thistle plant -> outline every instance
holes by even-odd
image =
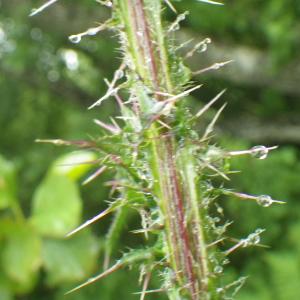
[[[78,43],[86,36],[94,35],[105,29],[111,30],[118,36],[122,58],[119,69],[115,71],[113,79],[106,82],[108,89],[104,96],[94,103],[89,108],[98,108],[104,100],[115,99],[121,115],[111,119],[110,124],[95,120],[105,133],[99,137],[86,141],[74,141],[54,140],[50,142],[60,145],[73,145],[83,148],[91,149],[97,153],[98,158],[94,163],[97,169],[85,182],[93,180],[107,170],[112,170],[116,177],[107,183],[112,186],[111,201],[106,209],[68,234],[69,237],[109,214],[115,214],[106,238],[103,272],[70,291],[73,292],[102,278],[121,268],[128,266],[139,266],[142,289],[139,299],[144,299],[148,292],[166,293],[170,300],[203,300],[232,299],[245,281],[245,277],[237,278],[234,282],[226,283],[222,280],[223,270],[228,263],[230,254],[240,248],[260,244],[260,234],[265,230],[258,228],[243,239],[234,239],[227,236],[226,229],[232,223],[223,219],[223,210],[218,202],[219,197],[234,197],[244,200],[256,201],[260,205],[265,207],[282,202],[265,195],[259,196],[250,195],[225,188],[219,179],[227,180],[231,172],[228,163],[231,158],[240,155],[249,155],[263,160],[274,147],[256,146],[249,150],[235,151],[227,151],[215,145],[212,136],[215,124],[225,106],[221,106],[211,121],[201,133],[196,129],[204,114],[226,91],[222,91],[195,114],[191,114],[186,104],[186,96],[202,87],[191,81],[192,73],[178,53],[182,45],[177,44],[174,34],[187,13],[177,15],[174,22],[170,24],[163,20],[165,8],[177,12],[171,0],[125,0],[103,1],[98,2],[111,8],[112,16],[105,23],[69,37],[71,42]],[[126,252],[114,263],[111,258],[116,251],[115,246],[120,234],[120,229],[126,221],[129,209],[134,209],[141,217],[141,227],[133,232],[145,235],[145,245]],[[207,39],[200,42],[185,55],[189,57],[199,50],[204,51],[211,40]],[[155,290],[148,289],[152,276],[159,276],[162,285]],[[196,72],[196,74],[212,69],[218,69],[229,62],[223,62]],[[32,11],[32,16],[55,2],[48,2],[39,9]],[[197,1],[215,5],[221,5],[216,1]]]

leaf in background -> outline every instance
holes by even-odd
[[[27,224],[15,224],[15,225],[6,237],[3,243],[1,254],[1,262],[3,270],[3,274],[7,275],[8,278],[13,281],[12,285],[17,292],[25,292],[31,290],[35,283],[36,274],[41,264],[41,241],[35,230]]]
[[[89,151],[76,151],[62,156],[55,161],[52,166],[49,172],[52,172],[56,174],[66,175],[68,177],[72,180],[77,180],[93,167],[93,163],[97,158],[96,153]]]
[[[47,280],[50,286],[51,285],[61,284],[63,282],[72,282],[81,280],[87,278],[93,270],[94,266],[97,265],[96,261],[99,248],[97,239],[87,230],[69,239],[62,240],[46,239],[43,244],[42,254],[45,268],[47,272]]]
[[[9,206],[14,202],[16,201],[16,195],[15,197],[16,189],[16,183],[15,168],[13,164],[2,157],[0,155],[0,209],[5,208]]]
[[[2,270],[0,268],[0,300],[13,300],[13,294],[11,290],[11,283],[5,276]]]
[[[294,299],[298,299],[300,292],[299,281],[300,283],[300,266],[299,255],[295,250],[294,255],[292,251],[279,252],[279,251],[276,253],[268,253],[267,258],[267,262],[269,263],[270,267],[271,280],[274,293],[274,297],[279,300]]]
[[[299,240],[300,232],[300,223],[299,221],[292,224],[290,225],[290,229],[288,233],[288,247],[292,247],[289,249],[293,249],[299,252],[297,253],[300,253],[300,238]],[[300,254],[298,260],[300,261]]]
[[[74,182],[64,175],[54,174],[56,173],[50,173],[43,181],[37,189],[33,198],[33,210],[31,220],[38,232],[45,236],[52,237],[64,237],[65,235],[79,224],[82,206],[81,199],[79,193],[78,188]]]

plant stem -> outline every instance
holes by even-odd
[[[215,278],[211,276],[204,231],[205,225],[199,208],[201,200],[197,192],[196,166],[193,157],[193,147],[186,142],[180,146],[172,129],[160,128],[157,122],[153,122],[146,134],[151,146],[149,150],[151,159],[149,163],[154,183],[155,198],[164,222],[165,256],[170,270],[168,279],[172,286],[167,286],[169,299],[187,299],[194,300],[219,299],[213,290]],[[162,97],[154,92],[162,91],[172,94],[177,92],[178,88],[174,89],[170,67],[170,54],[166,46],[165,33],[162,27],[161,16],[161,0],[118,0],[117,4],[124,28],[123,44],[133,77],[141,79],[132,88],[142,110],[143,106],[143,93],[139,93],[142,80],[146,88],[150,88],[155,96],[156,101],[162,101]],[[162,119],[168,124],[167,117]]]

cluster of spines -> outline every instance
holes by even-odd
[[[109,205],[107,209],[72,231],[67,236],[72,235],[111,213],[115,213],[115,217],[107,235],[107,240],[104,263],[104,272],[75,288],[71,292],[98,280],[122,267],[136,264],[140,266],[142,282],[141,300],[149,292],[148,287],[152,273],[159,273],[163,280],[162,287],[150,292],[166,292],[171,300],[180,299],[198,300],[229,299],[228,293],[234,296],[246,278],[242,278],[221,287],[219,279],[228,260],[227,256],[239,248],[259,244],[263,229],[258,229],[247,237],[236,241],[232,247],[225,251],[218,250],[218,244],[230,239],[226,236],[226,229],[232,223],[228,222],[219,226],[223,211],[216,201],[217,197],[222,194],[255,201],[265,207],[282,202],[265,195],[255,196],[236,192],[221,187],[217,188],[210,183],[215,175],[227,180],[229,171],[223,164],[226,159],[239,155],[251,155],[263,160],[274,147],[256,146],[249,150],[237,151],[225,151],[209,143],[217,119],[225,106],[221,106],[201,137],[192,129],[196,121],[224,94],[223,90],[193,116],[188,112],[183,99],[201,86],[191,86],[189,82],[191,73],[176,54],[178,48],[167,41],[166,36],[178,28],[179,23],[187,14],[180,15],[167,29],[163,29],[161,18],[161,0],[116,0],[99,2],[113,9],[113,17],[103,24],[70,37],[71,42],[78,43],[83,36],[96,34],[107,27],[119,33],[124,60],[111,81],[106,81],[108,88],[106,94],[89,107],[97,107],[106,99],[114,97],[119,105],[123,127],[113,117],[110,124],[95,119],[96,124],[110,134],[91,141],[73,141],[51,140],[57,145],[73,145],[98,151],[100,158],[96,162],[97,170],[84,181],[88,183],[108,169],[115,169],[115,179],[107,183],[112,187],[112,196],[117,197]],[[131,250],[110,267],[110,260],[122,226],[126,221],[128,208],[133,208],[139,212],[143,226],[134,233],[144,233],[146,240],[150,234],[156,235],[156,242],[144,249]],[[187,53],[187,58],[199,50],[204,52],[211,40],[207,39],[196,44],[194,48]],[[229,62],[223,62],[193,73],[197,74],[212,69],[218,69]],[[121,98],[122,89],[126,89],[129,95],[125,101]],[[49,1],[34,13],[39,12],[56,1]],[[211,216],[211,208],[214,204],[218,215]],[[219,2],[199,0],[213,5]],[[171,1],[164,1],[175,11]]]

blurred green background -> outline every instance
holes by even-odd
[[[106,119],[117,112],[113,101],[108,101],[98,109],[86,109],[105,92],[104,78],[111,78],[121,56],[113,32],[105,32],[93,37],[84,38],[80,44],[72,44],[67,36],[84,31],[109,17],[109,11],[92,0],[61,1],[33,19],[28,17],[31,9],[40,6],[44,1],[0,0],[0,126],[1,130],[0,149],[0,300],[23,299],[75,299],[138,299],[137,270],[121,271],[77,293],[64,297],[62,293],[101,270],[103,258],[101,252],[109,218],[71,239],[64,239],[65,232],[105,208],[108,191],[102,184],[110,175],[106,175],[86,186],[80,188],[80,181],[91,171],[84,167],[64,169],[55,167],[55,160],[65,154],[71,149],[35,143],[36,138],[84,139],[99,134],[99,130],[92,120],[96,118]],[[300,165],[299,156],[300,134],[300,54],[300,0],[261,0],[227,1],[224,7],[206,5],[195,0],[173,1],[180,12],[190,11],[177,38],[181,40],[193,38],[195,43],[209,36],[213,40],[206,52],[196,54],[187,62],[195,71],[215,63],[233,59],[235,62],[217,71],[210,71],[193,78],[206,85],[189,101],[192,110],[196,110],[223,88],[228,88],[224,98],[228,105],[218,124],[218,142],[229,150],[246,149],[256,144],[279,145],[279,150],[272,152],[267,160],[255,160],[246,157],[234,160],[231,168],[242,171],[225,186],[251,194],[269,194],[275,199],[288,201],[286,205],[264,208],[232,199],[224,203],[228,218],[234,221],[230,233],[239,239],[259,228],[266,228],[262,242],[271,247],[247,249],[233,254],[227,277],[250,276],[246,284],[236,298],[240,300],[276,300],[299,299],[300,291]],[[120,250],[140,240],[127,230],[135,229],[137,220],[135,216],[125,225]],[[78,159],[85,157],[93,159],[91,153],[81,153]],[[166,12],[169,21],[175,19],[174,13]],[[158,294],[148,299],[165,299]],[[68,157],[63,156],[59,162],[67,162]],[[205,118],[211,119],[212,111]],[[151,288],[157,287],[154,281]]]

